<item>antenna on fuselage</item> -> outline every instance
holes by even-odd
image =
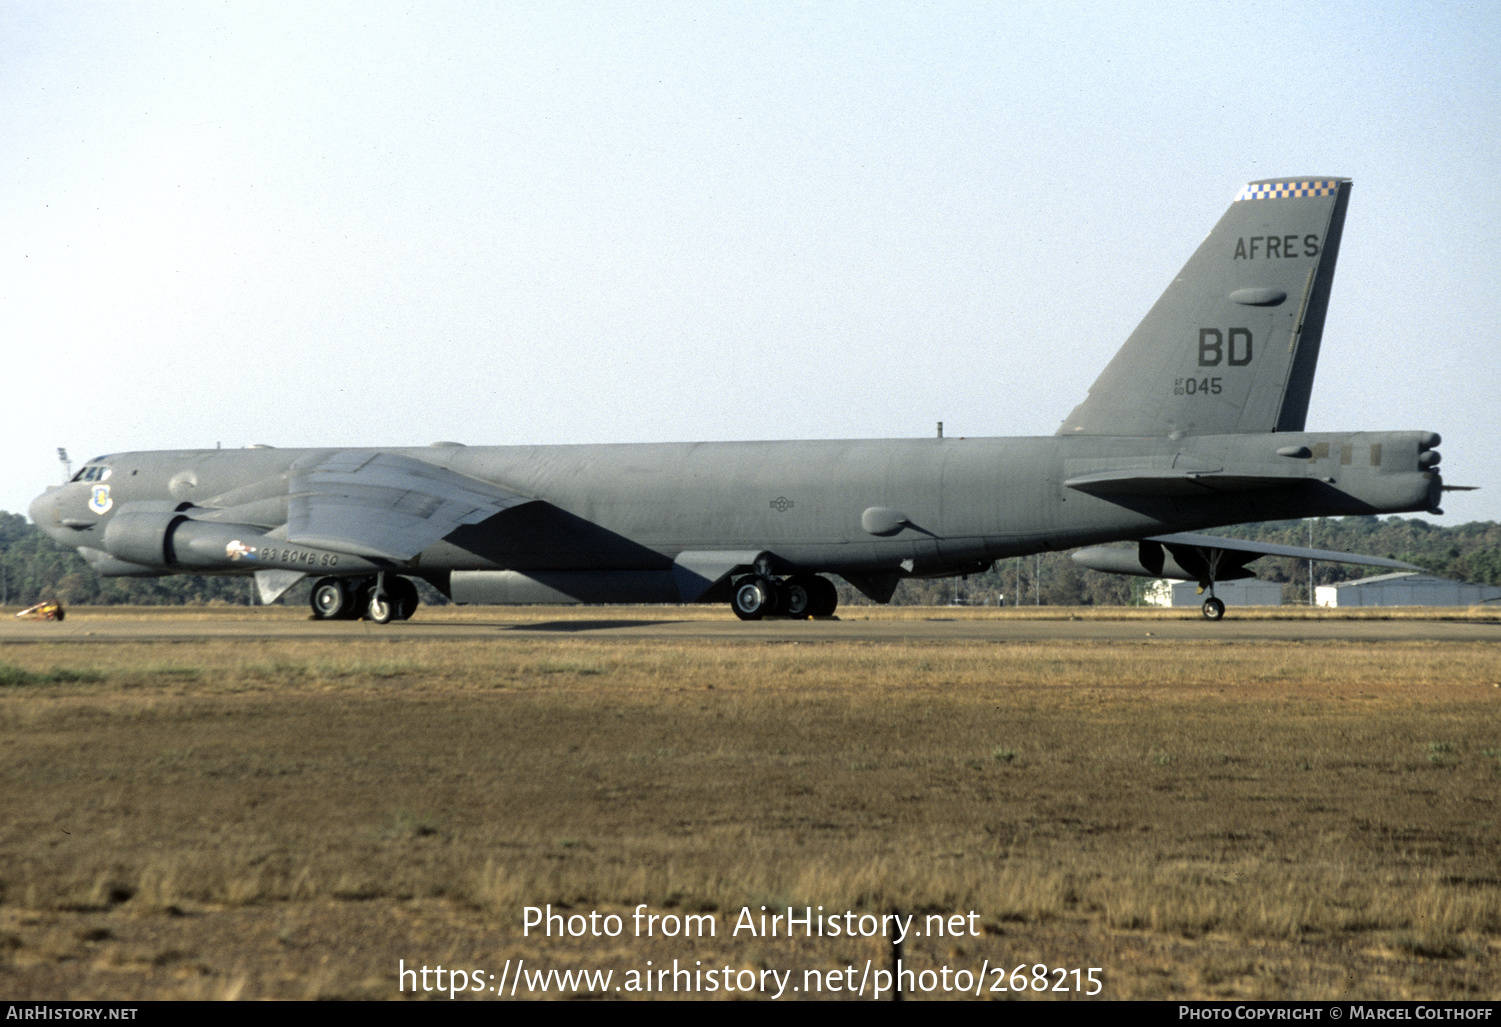
[[[68,483],[72,477],[72,472],[71,463],[67,451],[64,447],[58,447],[57,451],[59,459],[63,466],[63,476],[62,480],[64,484]]]

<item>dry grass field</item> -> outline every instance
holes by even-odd
[[[541,967],[628,970],[671,963],[775,971],[887,965],[891,951],[881,939],[729,937],[740,907],[978,914],[979,937],[908,939],[902,956],[910,968],[1101,967],[1105,998],[1501,998],[1501,649],[1496,642],[1295,643],[1161,640],[1000,643],[652,639],[567,633],[440,641],[375,634],[358,641],[262,638],[136,642],[109,639],[0,645],[0,988],[7,998],[398,998],[397,963],[493,971],[517,959]],[[619,913],[628,931],[618,939],[522,937],[522,908],[549,904],[565,913]],[[716,938],[630,938],[630,911],[640,902],[658,914],[715,913]],[[917,614],[851,608],[850,618]]]

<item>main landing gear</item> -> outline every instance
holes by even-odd
[[[826,578],[809,574],[799,574],[784,580],[768,575],[748,575],[736,580],[732,587],[731,607],[741,620],[753,620],[782,616],[799,620],[814,617],[830,617],[837,607],[838,595],[833,583]]]
[[[410,579],[393,575],[381,574],[371,578],[356,579],[325,577],[315,583],[310,598],[310,604],[315,620],[344,620],[365,619],[378,624],[409,619],[415,612],[420,602],[415,584]]]

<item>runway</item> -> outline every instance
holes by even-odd
[[[321,639],[380,641],[575,636],[595,636],[616,640],[680,639],[769,643],[860,641],[872,643],[1073,641],[1088,642],[1175,641],[1214,642],[1282,641],[1287,643],[1417,641],[1444,643],[1501,641],[1501,616],[1476,616],[1465,611],[1347,615],[1301,611],[1237,616],[1234,610],[1216,624],[1175,611],[1123,611],[1115,617],[1096,611],[1026,615],[1013,610],[995,613],[939,608],[850,609],[834,620],[742,622],[711,608],[624,607],[556,610],[536,608],[423,608],[411,621],[381,626],[362,621],[315,621],[299,610],[278,607],[267,609],[223,608],[75,608],[62,623],[0,620],[0,644],[139,642],[173,642],[218,639]]]
[[[787,904],[841,910],[911,908],[980,914],[984,936],[965,940],[965,965],[1102,967],[1113,997],[1259,995],[1273,973],[1289,994],[1497,995],[1495,915],[1497,702],[1501,702],[1501,622],[1487,611],[1242,611],[1212,624],[1188,611],[849,607],[837,621],[743,623],[716,607],[426,607],[400,625],[313,621],[304,607],[73,608],[63,623],[22,622],[0,609],[0,686],[7,788],[0,790],[8,900],[0,905],[14,994],[180,998],[302,997],[347,981],[353,998],[391,994],[387,967],[471,953],[546,967],[770,964],[802,973],[867,958],[840,939],[732,936],[727,915],[716,937],[525,937],[521,909],[570,902],[574,912],[729,911],[787,894]],[[912,936],[902,957],[920,968],[955,964],[952,941]],[[1451,947],[1441,959],[1413,952],[1431,938]]]

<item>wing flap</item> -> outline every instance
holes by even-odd
[[[534,500],[510,490],[424,461],[380,451],[348,450],[333,454],[316,465],[292,474],[288,506],[287,541],[403,563],[462,525],[478,523],[502,511]]]

